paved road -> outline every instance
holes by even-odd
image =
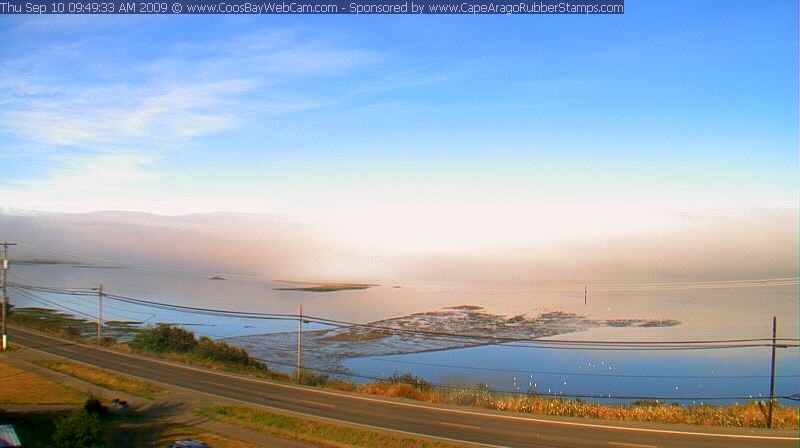
[[[615,448],[674,447],[678,448],[713,447],[797,447],[800,443],[796,433],[791,431],[768,432],[761,430],[726,430],[664,425],[648,426],[616,422],[597,422],[593,420],[538,418],[453,407],[433,406],[264,381],[121,353],[66,341],[26,329],[10,328],[9,339],[16,343],[81,362],[196,391],[252,404],[341,422],[489,446],[528,447],[598,447]]]

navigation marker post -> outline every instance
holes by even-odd
[[[585,283],[584,294],[584,305],[585,307],[588,306],[588,283]]]

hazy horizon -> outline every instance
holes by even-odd
[[[169,216],[141,213],[108,211],[70,214],[32,211],[0,214],[0,233],[23,244],[12,251],[12,260],[57,260],[76,263],[125,264],[237,274],[267,280],[282,278],[314,281],[443,282],[491,284],[583,283],[733,280],[796,277],[797,263],[796,214],[779,210],[748,210],[712,218],[705,216],[659,232],[615,234],[589,239],[577,238],[449,250],[393,250],[382,247],[372,247],[331,234],[318,224],[294,221],[285,217],[239,213],[215,213]]]
[[[376,281],[464,281],[490,283],[721,280],[798,276],[797,5],[789,3],[715,5],[675,2],[641,4],[616,17],[429,17],[225,16],[1,16],[0,26],[0,178],[1,237],[51,249],[151,263],[240,272],[258,276]],[[142,215],[95,212],[99,209],[147,213]]]

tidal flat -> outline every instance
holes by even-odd
[[[518,315],[511,316],[488,313],[479,305],[460,305],[446,308],[375,321],[359,326],[347,326],[331,329],[305,331],[302,335],[304,365],[312,369],[348,373],[342,361],[351,358],[407,354],[457,349],[510,342],[516,339],[543,338],[578,332],[597,327],[635,327],[648,328],[669,327],[680,325],[679,321],[672,319],[619,319],[609,320],[593,319],[574,313],[559,311],[544,312],[536,316]],[[267,358],[279,365],[292,366],[296,361],[297,332],[279,332],[229,338],[228,342],[245,349],[257,358]]]

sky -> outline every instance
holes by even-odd
[[[760,235],[786,253],[782,272],[796,270],[798,187],[798,55],[797,2],[698,1],[629,2],[623,16],[273,16],[0,16],[0,208],[11,215],[30,210],[77,213],[114,209],[167,215],[230,212],[277,216],[318,227],[328,238],[395,253],[508,253],[584,240],[596,245],[702,241],[703,235],[723,235],[732,242]]]

